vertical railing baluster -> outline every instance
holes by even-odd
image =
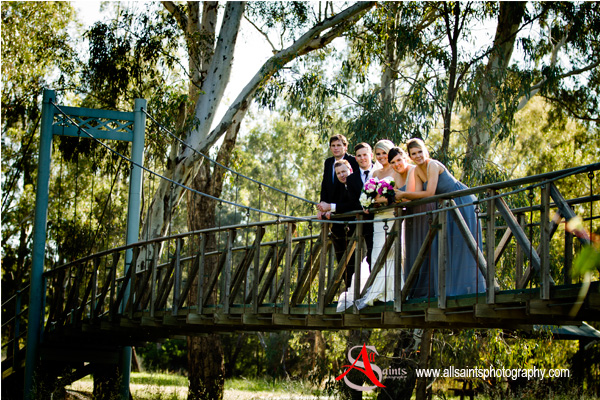
[[[442,210],[439,214],[439,219],[440,229],[438,233],[438,307],[441,309],[445,309],[447,304],[446,287],[446,279],[448,263],[448,251],[447,246],[448,236],[447,227],[448,229],[447,220],[448,215],[446,210]],[[444,208],[448,205],[446,200],[441,203]]]
[[[487,197],[491,200],[487,200],[486,240],[486,253],[487,275],[485,278],[486,282],[486,300],[487,304],[495,304],[495,273],[496,269],[495,260],[495,245],[496,247],[495,238],[495,201],[494,196],[498,193],[494,190],[490,188],[487,192]],[[477,274],[475,278],[479,278]]]
[[[394,312],[402,312],[402,295],[403,275],[402,277],[404,254],[404,246],[402,246],[402,232],[403,220],[397,220],[395,224],[396,228],[395,248],[394,279]],[[399,208],[395,208],[395,216],[403,216],[403,209]]]
[[[355,228],[355,233],[357,241],[354,252],[354,263],[355,261],[354,270],[355,268],[354,277],[354,299],[359,299],[360,295],[361,285],[360,286],[361,278],[361,263],[363,256],[362,246],[363,238],[363,224],[357,224]],[[355,314],[359,313],[357,306],[352,309]],[[357,216],[359,221],[363,219],[362,216]],[[333,284],[333,278],[329,281]]]
[[[21,309],[21,305],[22,291],[18,290],[16,294],[15,301],[15,320],[13,341],[12,346],[13,351],[12,358],[13,368],[15,371],[20,363],[19,358],[19,341],[20,331]]]
[[[225,263],[223,269],[223,288],[224,292],[222,293],[223,305],[223,310],[224,314],[229,314],[230,306],[231,277],[232,273],[232,245],[234,233],[231,229],[226,232],[226,236]]]
[[[45,333],[44,328],[49,321],[49,315],[47,316],[45,311],[47,305],[48,281],[48,277],[44,275],[42,279],[42,311],[40,323],[40,340],[43,341]]]
[[[254,314],[258,313],[258,301],[259,291],[260,269],[260,245],[262,237],[264,233],[264,229],[262,226],[258,226],[256,230],[256,234],[254,246],[254,261],[252,287],[252,310]]]
[[[306,244],[306,240],[303,240],[303,241],[299,243],[300,247],[298,258],[297,269],[297,279],[296,288],[297,288],[301,285],[300,278],[302,273],[302,269],[304,265],[305,260]]]
[[[565,261],[563,272],[564,278],[564,284],[572,284],[572,278],[571,274],[573,259],[573,245],[574,235],[567,229],[565,229],[565,255],[564,259]]]
[[[328,260],[326,272],[326,278],[327,286],[328,286],[333,282],[334,276],[335,267],[337,263],[335,252],[335,247],[331,247],[330,251],[328,253]]]
[[[136,254],[139,255],[139,248],[136,247],[135,249],[132,249],[133,257],[131,263],[129,267],[131,270],[131,274],[129,288],[124,304],[124,311],[128,308],[128,314],[130,319],[134,318],[133,317],[133,305],[137,297],[136,288],[138,270],[137,269],[137,258]]]
[[[150,290],[151,290],[150,297],[150,317],[154,318],[155,314],[155,310],[157,297],[157,287],[158,273],[157,269],[158,265],[158,250],[159,244],[155,242],[152,246],[152,253],[151,264],[152,272]]]
[[[93,320],[96,317],[95,312],[96,308],[97,290],[97,283],[98,273],[101,261],[101,258],[97,258],[93,261],[95,266],[92,272],[91,292],[90,303],[90,309],[89,318]]]
[[[208,233],[204,233],[206,234],[201,234],[200,238],[199,259],[199,263],[197,275],[197,290],[196,297],[197,314],[202,314],[203,308],[204,287],[205,281],[204,277],[205,271],[205,252],[206,246],[208,239],[207,237]]]
[[[115,303],[116,299],[115,296],[117,291],[116,284],[116,273],[120,257],[119,253],[114,252],[113,255],[113,259],[112,266],[110,272],[110,287],[109,310],[108,308],[109,316],[109,320],[112,322],[114,319],[115,308],[116,310]]]
[[[324,301],[325,287],[326,277],[325,277],[327,258],[327,246],[329,227],[330,224],[326,223],[322,223],[322,229],[321,233],[322,249],[319,270],[319,279],[317,299],[317,314],[322,315],[324,312]]]
[[[516,251],[516,255],[515,269],[516,267],[515,276],[515,289],[520,289],[520,283],[523,277],[524,269],[524,261],[525,255],[524,250],[519,244],[517,240],[515,240],[516,244],[515,243]],[[525,229],[526,221],[524,213],[519,213],[516,217],[518,223],[523,230]]]
[[[173,275],[173,292],[172,315],[177,316],[178,312],[181,282],[182,273],[181,272],[181,252],[183,245],[183,239],[179,238],[176,240],[175,259]]]
[[[549,213],[550,184],[544,184],[541,189],[541,200],[540,223],[540,241],[541,275],[541,299],[550,299],[550,280],[549,253],[550,245],[549,247],[550,236]]]
[[[289,314],[290,308],[290,295],[291,273],[292,251],[292,236],[295,229],[294,223],[288,221],[287,225],[286,234],[285,242],[286,240],[286,245],[285,264],[283,276],[284,282],[284,291],[283,308],[283,312],[285,315]]]

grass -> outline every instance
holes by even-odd
[[[315,387],[313,383],[307,381],[293,380],[287,380],[257,379],[248,379],[241,377],[239,378],[232,378],[225,381],[226,399],[228,392],[247,392],[273,396],[267,398],[283,398],[281,399],[296,398],[300,399],[319,398],[324,399],[328,397]]]
[[[306,381],[295,380],[249,379],[242,377],[237,377],[225,380],[225,389],[224,400],[299,400],[334,399],[324,394],[310,382]],[[188,386],[188,378],[180,375],[161,373],[138,373],[132,372],[130,387],[133,398],[137,400],[187,400]],[[66,388],[71,392],[70,399],[87,400],[92,399],[93,381],[91,377],[87,377]],[[454,396],[448,390],[448,383],[438,382],[434,390],[433,400],[458,400],[461,396]],[[576,392],[566,393],[544,393],[543,397],[555,400],[579,400],[591,398]],[[540,398],[539,393],[524,393],[520,395],[513,395],[512,399],[532,399]],[[376,399],[379,392],[363,392],[363,399]],[[492,398],[488,395],[480,393],[474,398],[482,400],[487,400]]]
[[[132,396],[137,400],[187,400],[188,382],[186,377],[174,374],[156,373],[140,373],[132,372],[130,379],[130,388]],[[90,375],[66,387],[67,389],[75,392],[80,395],[91,397],[93,390],[93,380]],[[76,399],[82,397],[72,397]]]
[[[310,382],[302,381],[262,379],[248,379],[241,377],[226,380],[224,400],[256,400],[260,399],[281,400],[290,400],[327,399],[327,396],[321,394]],[[188,378],[180,375],[161,373],[140,373],[132,372],[130,379],[130,388],[133,398],[137,400],[187,400],[188,386]],[[89,375],[67,387],[71,394],[71,399],[91,399],[93,388],[93,379]]]

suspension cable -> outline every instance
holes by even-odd
[[[70,121],[70,123],[77,127],[88,136],[113,153],[129,162],[130,164],[138,167],[149,173],[174,184],[184,189],[219,202],[223,202],[236,207],[249,208],[253,211],[273,216],[279,218],[285,218],[303,221],[314,220],[314,218],[290,216],[264,210],[256,209],[248,206],[217,198],[206,193],[201,192],[160,174],[144,166],[137,163],[108,146],[79,125],[54,102],[50,101],[52,105]],[[504,197],[508,195],[514,194],[552,182],[587,170],[588,166],[584,166],[574,171],[571,171],[562,175],[542,181],[524,188],[517,189],[490,197],[487,200]],[[456,209],[475,204],[473,202],[453,206],[445,207],[444,210]],[[314,221],[322,223],[344,224],[344,221],[329,220],[325,221],[316,220]],[[413,216],[426,215],[430,213],[437,213],[442,211],[441,208],[436,210],[414,214]],[[391,221],[406,219],[405,215],[388,219]],[[370,221],[349,221],[353,224],[362,223],[367,223]]]
[[[311,220],[311,218],[305,217],[294,217],[264,210],[254,209],[248,206],[239,204],[204,193],[194,189],[158,173],[136,162],[120,153],[107,145],[83,128],[60,108],[57,104],[52,101],[50,103],[70,121],[70,123],[77,127],[90,138],[114,154],[128,162],[133,166],[136,166],[141,169],[164,180],[180,187],[185,190],[192,192],[219,202],[225,203],[236,207],[240,207],[245,209],[249,208],[257,212],[270,215],[279,218],[295,219],[297,220],[306,221]]]
[[[291,196],[297,199],[310,204],[314,205],[318,204],[316,202],[309,200],[282,190],[261,182],[238,172],[212,159],[206,155],[192,147],[180,138],[165,127],[159,122],[143,108],[141,110],[145,114],[163,131],[176,140],[182,145],[187,148],[188,148],[193,152],[201,156],[207,160],[230,172],[234,174],[238,177],[241,177],[250,181],[267,187],[283,194]]]

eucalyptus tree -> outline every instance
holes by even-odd
[[[200,192],[216,197],[221,195],[224,175],[202,159],[198,152],[207,153],[219,140],[223,140],[215,157],[219,163],[226,164],[236,142],[241,123],[258,91],[272,76],[298,57],[323,48],[353,25],[375,3],[359,2],[339,11],[334,10],[334,3],[328,3],[323,13],[312,10],[309,4],[301,2],[279,3],[257,3],[229,2],[222,6],[217,2],[197,2],[179,3],[164,1],[164,5],[174,18],[184,40],[188,61],[187,70],[189,107],[180,107],[180,127],[184,144],[173,143],[162,175],[177,183],[176,187],[164,180],[158,185],[143,229],[152,237],[163,236],[168,229],[171,208],[180,202],[184,193],[183,186],[190,186]],[[217,111],[229,82],[237,38],[244,16],[256,23],[266,23],[267,28],[281,28],[280,45],[240,92],[221,118],[216,120]],[[189,338],[190,398],[221,399],[223,392],[223,359],[219,336],[215,335]],[[188,212],[190,229],[197,229],[214,225],[215,203],[209,197],[188,195],[188,208],[202,212]],[[217,32],[219,18],[222,23]]]
[[[170,179],[156,183],[154,196],[145,215],[143,231],[148,239],[168,233],[173,208],[178,206],[184,195],[184,187],[190,186],[211,196],[220,197],[223,176],[201,157],[200,152],[208,154],[218,141],[223,140],[216,152],[219,163],[227,164],[229,154],[235,145],[240,125],[258,91],[275,74],[293,60],[324,48],[359,20],[374,3],[361,1],[354,4],[317,4],[313,10],[308,3],[261,3],[229,2],[223,5],[216,2],[166,2],[162,5],[169,15],[154,10],[154,4],[147,5],[149,12],[134,17],[119,2],[114,5],[119,10],[112,21],[95,25],[87,34],[90,45],[90,56],[83,73],[81,91],[84,95],[81,104],[87,107],[129,109],[132,98],[149,96],[160,122],[170,126],[182,138],[183,144],[176,141],[169,144],[149,134],[151,165],[155,170],[160,164],[159,154],[163,154],[162,175]],[[269,30],[280,30],[280,40],[272,55],[241,91],[220,120],[216,120],[217,111],[229,84],[234,52],[243,17],[256,26],[262,25],[266,36]],[[56,52],[57,44],[65,38],[63,21],[68,20],[68,3],[49,4],[64,8],[63,16],[49,15],[47,3],[3,3],[3,80],[11,60],[16,60],[12,72],[19,73],[19,61],[28,58],[18,54],[17,45],[9,49],[15,53],[10,55],[4,42],[9,22],[22,24],[33,23],[46,30],[35,30],[36,38],[46,35],[38,46],[21,46],[25,55],[28,48],[36,54],[30,58],[43,68],[47,60],[39,57],[47,50]],[[190,398],[222,398],[222,356],[217,336],[190,339]],[[214,225],[215,204],[205,197],[188,196],[188,207],[201,213],[190,212],[189,225],[191,230]],[[7,112],[15,101],[5,95],[12,86],[3,81],[3,136]],[[173,80],[165,79],[165,74],[177,73],[177,68],[186,88],[172,86]],[[12,19],[19,5],[42,8],[38,14],[22,6],[29,14]],[[25,30],[15,30],[14,45],[30,37]],[[172,53],[182,41],[186,57],[176,58]],[[49,21],[64,30],[60,36],[48,25]],[[76,60],[75,55],[58,53],[68,60]],[[38,83],[44,78],[31,72],[30,76],[39,76]],[[11,198],[5,197],[4,204],[9,204]],[[40,87],[35,87],[32,92],[41,92]],[[58,83],[78,81],[66,79]],[[52,61],[64,60],[59,56]]]
[[[524,107],[533,96],[540,96],[557,105],[558,117],[572,116],[588,124],[598,124],[599,51],[600,7],[597,2],[398,2],[383,3],[366,17],[361,29],[354,30],[351,55],[343,65],[349,76],[365,79],[373,68],[383,71],[385,79],[380,85],[375,84],[355,97],[356,118],[348,123],[349,134],[358,141],[386,136],[400,142],[411,136],[427,137],[434,128],[442,131],[442,143],[433,146],[438,158],[446,159],[451,138],[465,145],[460,160],[463,164],[463,179],[468,179],[489,166],[490,152],[493,143],[510,138],[515,113]],[[466,112],[470,117],[462,130],[452,118]],[[392,91],[396,92],[395,101],[390,101]]]

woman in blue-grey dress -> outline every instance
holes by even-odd
[[[446,294],[450,296],[484,292],[486,288],[484,277],[478,269],[477,262],[470,251],[464,238],[452,217],[448,214],[447,227],[447,235],[448,239],[447,248],[449,255],[446,276]],[[413,192],[397,192],[397,196],[409,200],[420,199],[439,194],[449,193],[461,190],[467,189],[467,186],[457,180],[447,169],[443,164],[430,158],[426,147],[421,139],[412,139],[407,142],[407,148],[410,157],[416,165],[415,172],[415,179],[422,182],[422,190]],[[478,225],[474,205],[463,206],[458,208],[474,238],[481,244],[482,240],[481,229]],[[476,200],[474,195],[453,198],[457,205],[472,203]],[[428,279],[437,278],[437,265],[434,271],[428,271],[431,275]],[[433,286],[437,289],[437,285]]]

